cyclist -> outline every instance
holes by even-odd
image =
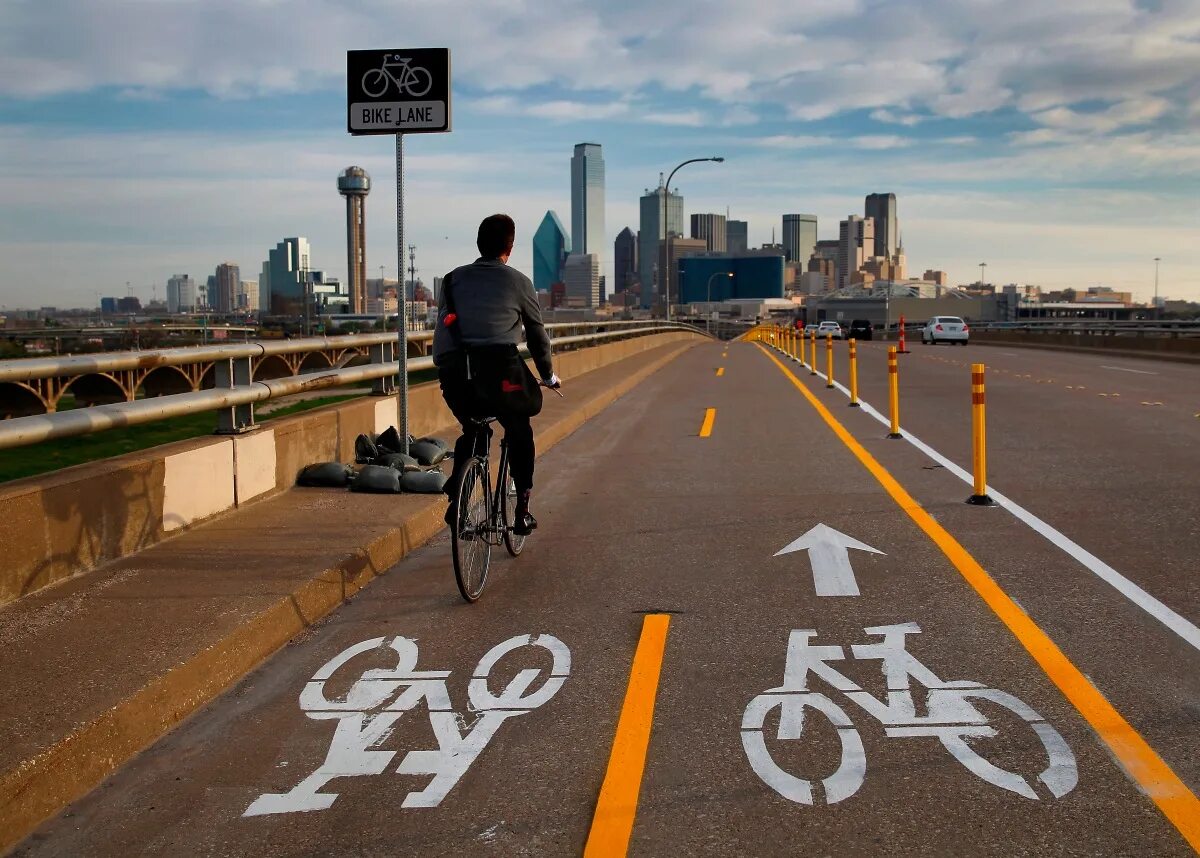
[[[445,519],[452,527],[457,515],[456,500],[462,472],[478,442],[489,444],[491,431],[472,422],[472,418],[495,417],[506,433],[511,471],[518,496],[513,525],[516,535],[527,535],[538,526],[529,509],[536,452],[530,418],[483,402],[472,380],[472,368],[488,363],[520,361],[518,350],[523,331],[532,358],[544,385],[556,389],[562,383],[553,371],[550,341],[542,322],[540,306],[530,279],[507,265],[515,240],[515,223],[509,215],[497,214],[485,218],[478,227],[477,244],[480,256],[475,262],[452,270],[443,280],[433,346],[433,355],[444,400],[463,428],[455,446],[453,472],[444,489],[452,502]]]

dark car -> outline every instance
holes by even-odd
[[[873,340],[873,326],[868,320],[860,319],[855,319],[850,323],[847,335],[847,339],[866,340]]]

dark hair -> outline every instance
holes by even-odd
[[[484,219],[479,226],[477,238],[477,246],[482,258],[492,259],[511,252],[515,238],[515,223],[512,218],[505,214],[494,214]]]

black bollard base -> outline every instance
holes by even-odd
[[[889,433],[886,437],[889,439],[896,440],[904,438],[901,433]]]
[[[967,504],[981,506],[997,506],[996,502],[986,494],[984,495],[971,495],[966,501]]]
[[[849,402],[849,407],[854,408],[859,408],[861,407],[860,403],[856,402],[851,402],[850,404]]]

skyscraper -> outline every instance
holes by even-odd
[[[605,209],[605,174],[601,146],[594,143],[581,143],[574,146],[574,154],[571,160],[571,191],[573,252],[579,254],[594,254],[601,258],[606,240],[604,215]]]
[[[259,283],[260,297],[260,311],[265,315],[300,317],[304,315],[305,309],[306,281],[311,270],[309,241],[303,236],[283,239],[269,253],[269,258],[264,263]]]
[[[638,248],[636,234],[627,226],[618,235],[614,243],[614,292],[627,291],[633,283],[638,282]]]
[[[691,238],[696,239],[704,239],[708,252],[725,252],[727,247],[726,216],[718,214],[693,214],[690,219],[691,225]]]
[[[638,260],[642,307],[649,309],[662,286],[656,280],[656,264],[661,243],[668,233],[678,236],[683,235],[683,196],[674,193],[670,193],[661,185],[656,189],[645,193],[640,199],[640,229],[638,235]]]
[[[550,291],[551,284],[562,281],[563,265],[566,257],[572,250],[571,238],[566,233],[555,211],[547,211],[533,238],[533,280],[536,291]]]
[[[595,307],[600,305],[600,264],[597,254],[572,254],[568,256],[564,265],[563,280],[565,287],[565,298],[567,307]]]
[[[232,313],[237,311],[237,301],[236,297],[240,282],[240,270],[238,264],[226,262],[217,266],[215,277],[215,294],[210,292],[209,298],[210,304],[216,313]]]
[[[852,275],[859,271],[866,259],[874,255],[873,251],[875,239],[874,222],[872,218],[862,218],[851,214],[846,220],[841,221],[839,226],[838,269],[838,288],[844,288],[851,283]]]
[[[172,314],[194,312],[196,308],[196,283],[188,274],[177,274],[168,279],[166,292],[167,298],[168,312]]]
[[[347,261],[347,275],[351,313],[364,313],[366,297],[365,221],[365,201],[370,189],[370,177],[362,167],[352,166],[342,171],[337,180],[338,190],[346,199]]]
[[[748,225],[747,221],[727,220],[726,225],[726,251],[732,254],[743,253],[748,250]]]
[[[875,221],[874,234],[874,242],[867,255],[891,258],[895,256],[899,242],[896,195],[892,193],[877,193],[865,196],[865,217]]]
[[[783,214],[783,219],[782,241],[787,262],[799,262],[806,265],[813,253],[817,242],[817,215],[805,214]]]

